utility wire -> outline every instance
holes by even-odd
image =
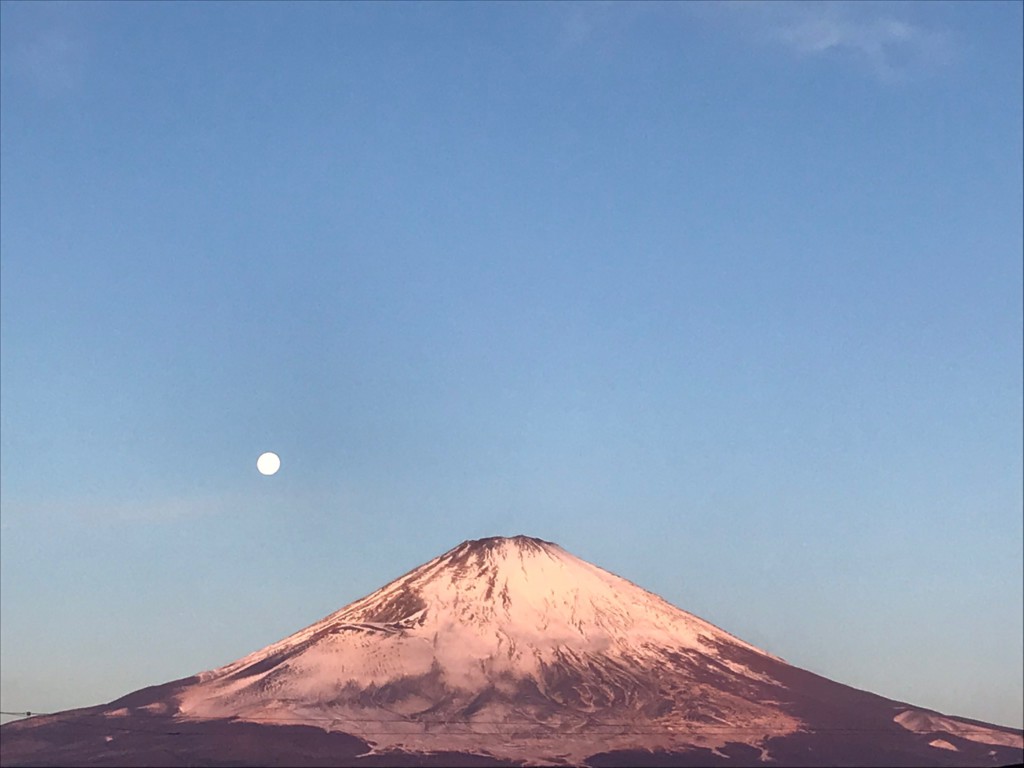
[[[199,733],[185,733],[178,731],[157,730],[137,727],[129,727],[119,726],[107,723],[94,723],[82,722],[87,717],[107,717],[103,713],[97,714],[84,714],[74,715],[70,722],[62,723],[67,725],[105,730],[109,732],[113,731],[147,733],[158,735],[183,736],[181,735],[196,736],[204,735]],[[27,712],[0,712],[0,714],[24,716],[30,717],[60,714],[60,713]]]
[[[328,722],[342,727],[347,723],[398,724],[423,727],[418,729],[381,730],[356,728],[357,733],[345,732],[355,736],[429,736],[446,737],[469,736],[509,736],[511,732],[529,727],[545,728],[562,738],[588,734],[606,736],[653,735],[682,737],[701,734],[726,735],[764,734],[766,738],[773,738],[770,727],[717,726],[693,723],[674,726],[656,726],[636,727],[633,723],[623,722],[587,723],[560,729],[556,726],[525,720],[417,720],[388,718],[310,717],[277,715],[273,717],[224,718],[236,723],[275,724],[290,720],[298,724]],[[104,729],[110,731],[135,732],[177,736],[201,736],[206,734],[150,729],[140,727],[115,725],[107,713],[83,713],[70,717],[67,725]],[[853,735],[871,735],[897,732],[890,728],[816,728],[810,732]],[[427,726],[460,726],[474,726],[488,725],[500,727],[494,730],[430,731]],[[965,728],[952,735],[1006,733],[995,729]],[[58,713],[23,712],[0,712],[0,714],[20,716],[39,716]],[[183,726],[208,722],[203,720],[178,721]],[[103,723],[82,722],[89,718],[103,718]]]

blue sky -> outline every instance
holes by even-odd
[[[1022,510],[1022,324],[1022,3],[774,4],[56,4],[2,3],[0,222],[0,644],[2,709],[54,710],[89,704],[228,662],[297,630],[467,538],[524,533],[549,539],[792,662],[836,680],[946,712],[1022,727]],[[279,452],[283,469],[270,479],[254,470],[261,451]]]

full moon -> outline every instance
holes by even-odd
[[[277,454],[270,452],[265,452],[259,456],[256,463],[258,471],[262,474],[267,476],[275,474],[279,470],[281,462]]]

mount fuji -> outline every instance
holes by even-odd
[[[0,727],[0,763],[5,766],[78,765],[551,765],[722,765],[995,766],[1024,762],[1024,734],[1018,730],[942,714],[840,684],[791,665],[627,581],[540,539],[518,536],[467,541],[348,606],[274,644],[218,669],[135,692],[106,705],[29,718]]]

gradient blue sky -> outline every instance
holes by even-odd
[[[228,662],[297,630],[467,538],[523,533],[549,539],[794,663],[846,683],[942,711],[1022,726],[1022,507],[1022,228],[1022,3],[785,4],[58,4],[2,3],[0,302],[1,708],[45,711],[87,705]],[[272,479],[255,472],[260,451],[277,450],[284,466]]]

